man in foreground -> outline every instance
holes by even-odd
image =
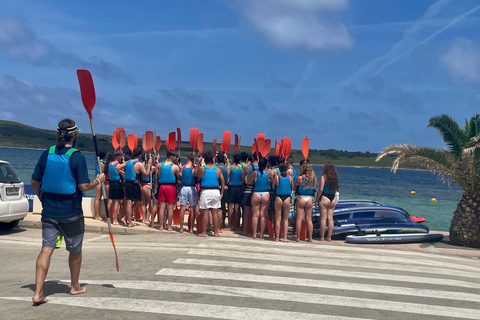
[[[33,173],[31,182],[33,190],[42,203],[42,249],[37,259],[36,266],[36,279],[34,296],[32,300],[35,305],[48,302],[43,293],[43,287],[48,271],[52,254],[55,248],[59,235],[64,237],[67,249],[70,253],[69,258],[69,265],[71,276],[71,285],[70,294],[74,295],[86,292],[86,288],[81,287],[79,283],[79,277],[82,259],[82,246],[85,228],[82,207],[82,193],[93,189],[106,180],[103,173],[98,174],[96,178],[89,181],[86,160],[79,150],[74,148],[76,136],[79,130],[73,120],[66,119],[59,122],[57,129],[57,145],[49,148],[40,157]]]

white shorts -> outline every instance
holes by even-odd
[[[200,209],[219,209],[221,206],[221,197],[220,190],[216,189],[205,189],[200,191]]]
[[[190,203],[190,206],[194,206],[198,205],[198,199],[197,190],[195,186],[183,186],[180,191],[179,201],[180,205],[184,205],[185,206]]]

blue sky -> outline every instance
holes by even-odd
[[[389,144],[406,143],[441,148],[444,144],[437,132],[427,126],[429,117],[446,113],[462,124],[480,109],[480,0],[447,1],[411,0],[262,0],[88,1],[39,1],[1,0],[0,5],[0,118],[52,130],[62,118],[73,118],[85,132],[89,132],[88,117],[82,106],[75,72],[76,68],[88,68],[93,74],[97,95],[94,117],[97,132],[111,134],[117,126],[123,126],[127,132],[139,135],[153,128],[163,139],[178,126],[186,138],[190,128],[197,127],[204,133],[206,142],[221,137],[224,129],[242,135],[242,144],[249,145],[258,132],[273,140],[289,136],[298,149],[304,136],[310,136],[310,148],[378,152]]]

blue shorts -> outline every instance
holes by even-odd
[[[42,247],[47,247],[56,248],[58,239],[61,234],[64,237],[67,251],[72,252],[79,252],[82,250],[82,246],[85,229],[84,218],[82,214],[74,217],[63,219],[55,219],[44,217],[41,218],[42,224]]]
[[[180,205],[184,205],[191,204],[189,205],[194,206],[198,205],[198,197],[197,190],[195,186],[183,186],[180,192],[180,196],[179,201]]]

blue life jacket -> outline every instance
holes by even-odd
[[[231,174],[229,178],[228,186],[241,186],[242,184],[242,173],[243,171],[241,166],[240,165],[238,169],[234,169],[232,166]]]
[[[165,165],[165,162],[161,162],[161,170],[159,179],[159,183],[162,184],[175,184],[176,182],[176,177],[173,173],[172,168],[174,164],[172,161],[169,165]]]
[[[292,169],[293,171],[293,177],[292,177],[295,182],[297,177],[297,175],[298,177],[296,169],[293,168],[295,167],[288,167],[288,169]]]
[[[218,188],[219,186],[219,181],[217,175],[216,169],[217,167],[215,166],[211,169],[208,168],[207,165],[204,165],[205,171],[203,178],[201,180],[201,187],[204,188]]]
[[[277,186],[276,187],[276,194],[279,195],[291,195],[292,191],[290,180],[291,179],[290,176],[285,177],[281,176],[279,176],[279,182]]]
[[[227,183],[229,178],[228,172],[228,168],[225,164],[221,163],[223,164],[218,164],[217,166],[221,171],[224,178],[225,183]]]
[[[97,161],[95,161],[95,175],[98,176],[96,175],[100,174]],[[99,161],[105,165],[106,161],[105,160],[101,160]]]
[[[315,192],[315,190],[313,186],[309,188],[304,187],[302,183],[301,185],[298,186],[297,190],[297,194],[300,195],[308,195],[313,196]],[[305,176],[303,176],[303,181],[305,181]]]
[[[324,186],[323,193],[326,194],[330,194],[334,195],[335,193],[330,191],[330,186],[329,184],[325,184]]]
[[[70,156],[75,152],[80,152],[78,149],[72,148],[67,151],[64,155],[60,155],[56,154],[56,146],[51,146],[48,153],[45,171],[42,178],[41,189],[42,192],[68,195],[76,193],[77,187],[77,183],[70,167]]]
[[[258,164],[253,164],[253,162],[250,166],[249,171],[247,174],[246,179],[247,182],[253,172],[258,170],[259,169]]]
[[[268,172],[266,169],[265,173],[262,174],[258,169],[257,172],[257,178],[255,182],[254,189],[255,192],[265,192],[270,190],[271,188],[270,182],[268,176]]]
[[[196,180],[194,176],[193,175],[193,167],[187,168],[184,164],[183,168],[182,179],[182,185],[185,186],[195,186],[196,182]]]
[[[119,173],[116,170],[116,165],[112,164],[109,164],[108,170],[109,176],[109,180],[112,181],[120,181],[121,177]]]
[[[136,160],[132,162],[133,161],[129,160],[126,165],[125,170],[125,174],[124,176],[126,181],[134,181],[137,179],[137,175],[134,170],[134,165],[140,160]]]

